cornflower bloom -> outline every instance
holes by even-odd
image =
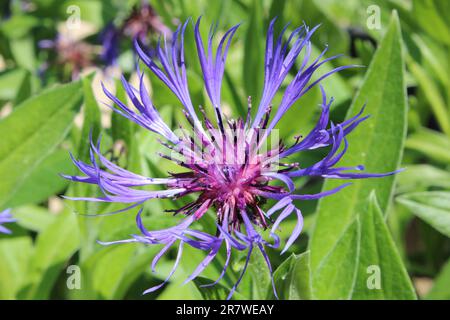
[[[226,260],[221,273],[215,284],[225,275],[233,250],[246,252],[246,259],[238,279],[231,289],[228,298],[232,297],[246,270],[253,250],[260,250],[271,273],[272,268],[266,251],[267,247],[279,248],[281,241],[276,232],[282,222],[292,215],[298,220],[281,252],[285,252],[299,236],[303,225],[302,214],[293,201],[318,199],[334,194],[349,184],[315,194],[297,194],[293,178],[298,177],[316,177],[346,179],[370,178],[387,176],[396,173],[363,173],[363,166],[345,167],[336,166],[348,148],[346,136],[369,116],[362,116],[363,111],[339,124],[330,123],[330,106],[333,100],[328,100],[322,87],[321,113],[316,125],[304,138],[298,137],[290,147],[281,142],[272,147],[268,142],[276,132],[275,126],[297,100],[323,79],[350,66],[340,66],[312,80],[313,73],[325,63],[338,56],[323,59],[326,49],[315,59],[311,58],[311,37],[317,28],[298,27],[283,41],[287,27],[275,39],[274,32],[275,19],[270,22],[266,42],[264,87],[258,107],[252,116],[250,98],[246,119],[228,120],[222,109],[221,87],[228,50],[239,24],[226,31],[213,54],[213,31],[209,35],[206,50],[199,30],[200,22],[198,18],[194,29],[195,41],[205,86],[214,114],[214,121],[208,118],[204,109],[199,107],[201,118],[197,115],[189,94],[184,55],[184,34],[189,22],[179,26],[173,35],[171,43],[157,46],[155,60],[144,51],[138,41],[134,42],[136,52],[145,65],[173,92],[183,106],[183,111],[194,133],[177,134],[165,124],[150,98],[141,75],[139,86],[135,88],[122,78],[123,86],[135,108],[128,106],[103,87],[105,94],[114,103],[113,110],[161,137],[161,142],[171,154],[159,154],[164,158],[175,162],[185,170],[180,173],[171,173],[167,178],[151,178],[131,172],[111,162],[100,153],[99,143],[91,142],[91,164],[72,159],[84,176],[66,176],[73,181],[98,185],[103,192],[103,196],[94,198],[70,198],[76,200],[124,203],[130,208],[138,206],[151,199],[166,198],[178,199],[190,195],[197,195],[196,199],[173,212],[185,216],[180,223],[167,229],[154,231],[146,229],[141,218],[142,208],[137,215],[136,221],[141,234],[128,239],[104,243],[110,244],[138,242],[150,245],[162,244],[163,248],[155,257],[152,264],[153,271],[160,258],[173,246],[178,245],[178,251],[173,268],[164,282],[145,291],[152,292],[163,286],[172,276],[180,262],[184,246],[189,246],[208,252],[206,256],[185,282],[193,280],[212,262],[223,245],[226,249]],[[328,154],[312,166],[302,167],[297,163],[288,163],[284,159],[297,153],[329,146]],[[210,234],[192,227],[210,208],[216,213],[217,229],[216,234]],[[278,107],[272,111],[272,100],[303,51],[300,67],[286,88]],[[163,191],[153,191],[136,188],[148,185],[164,185]],[[271,208],[264,208],[264,204],[269,198],[277,201]],[[265,239],[260,233],[268,227],[270,238]]]
[[[151,36],[156,36],[163,35],[170,38],[172,33],[170,29],[162,21],[154,9],[151,5],[143,1],[139,7],[135,7],[126,19],[124,20],[118,28],[112,22],[106,25],[100,35],[100,39],[102,44],[102,50],[101,57],[107,66],[115,64],[119,54],[120,37],[126,37],[130,39],[138,39],[141,43],[145,43],[148,48]]]
[[[59,33],[54,40],[43,40],[39,42],[39,47],[42,49],[50,49],[55,51],[56,55],[56,64],[69,71],[73,80],[78,79],[82,70],[93,65],[95,49],[92,45],[87,42],[81,40],[75,39],[68,34],[63,33]],[[48,62],[44,67],[44,69],[48,68]],[[41,70],[42,72],[46,70]]]

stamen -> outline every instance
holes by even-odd
[[[270,116],[272,108],[272,106],[270,105],[265,112],[265,113],[262,123],[260,123],[260,127],[263,129],[266,129],[267,127],[267,126]]]
[[[251,96],[248,96],[248,106],[247,115],[245,123],[245,127],[248,128],[250,126],[251,120],[252,101],[252,100]]]
[[[221,133],[224,134],[224,129],[222,117],[221,112],[217,109],[219,108],[215,107],[215,112],[217,116],[219,129],[220,129]]]

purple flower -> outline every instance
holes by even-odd
[[[113,23],[108,23],[105,27],[101,32],[99,36],[100,40],[102,44],[102,51],[100,56],[102,60],[107,66],[115,64],[117,59],[119,55],[119,44],[120,32]]]
[[[94,53],[94,47],[86,41],[76,39],[66,33],[58,33],[54,40],[47,39],[39,41],[38,46],[42,49],[46,49],[54,51],[56,54],[56,58],[54,62],[61,67],[68,67],[71,73],[72,79],[77,79],[82,71],[84,69],[93,65]],[[47,70],[50,64],[47,61],[41,68],[40,72],[41,74]]]
[[[338,67],[315,80],[311,80],[315,71],[326,62],[337,57],[321,60],[327,49],[312,61],[310,39],[317,27],[311,30],[304,26],[296,28],[284,42],[285,29],[274,39],[274,18],[268,28],[265,61],[265,76],[263,94],[255,115],[251,117],[251,102],[249,98],[247,119],[228,120],[222,111],[221,96],[221,87],[226,58],[231,41],[240,25],[233,26],[221,38],[217,48],[213,51],[213,34],[209,34],[206,49],[199,30],[200,18],[194,28],[196,46],[204,80],[205,87],[215,114],[215,120],[209,120],[204,110],[200,106],[201,120],[197,114],[189,95],[184,56],[184,35],[188,22],[177,28],[170,42],[156,48],[157,60],[145,53],[139,42],[135,40],[135,48],[140,58],[153,73],[176,95],[183,107],[185,115],[191,126],[190,131],[174,132],[164,123],[149,96],[141,76],[139,87],[134,89],[123,77],[123,85],[134,107],[129,107],[104,88],[106,94],[115,105],[111,107],[116,112],[145,128],[161,136],[161,143],[168,151],[160,156],[176,163],[185,170],[180,173],[171,173],[167,178],[150,178],[126,170],[109,161],[100,153],[99,144],[91,143],[91,158],[89,164],[73,159],[83,176],[66,176],[69,180],[99,185],[104,196],[91,198],[70,198],[76,200],[126,203],[130,209],[154,198],[178,198],[195,194],[197,199],[174,211],[186,217],[178,225],[164,230],[152,231],[146,229],[141,220],[142,208],[137,216],[137,223],[142,235],[133,235],[131,239],[102,243],[106,245],[128,242],[138,242],[150,245],[162,244],[163,248],[153,261],[152,270],[163,255],[173,246],[178,245],[178,254],[172,271],[163,283],[146,291],[151,292],[159,288],[167,282],[178,266],[185,244],[209,253],[186,281],[190,281],[199,275],[215,257],[222,246],[226,246],[226,259],[221,275],[213,285],[223,277],[228,267],[233,250],[246,251],[247,257],[241,274],[229,293],[230,299],[246,271],[252,250],[260,250],[272,274],[272,268],[265,247],[279,248],[281,241],[277,234],[278,226],[292,214],[298,220],[281,253],[292,245],[302,231],[303,221],[301,211],[294,205],[294,200],[318,199],[335,193],[350,184],[344,184],[337,188],[315,194],[297,194],[293,178],[300,176],[317,176],[326,178],[355,179],[388,176],[396,172],[378,174],[362,173],[363,166],[341,167],[336,165],[347,150],[346,136],[368,116],[362,117],[363,110],[353,117],[339,124],[330,123],[329,117],[332,100],[328,100],[322,87],[321,115],[314,129],[305,137],[288,146],[271,138],[278,132],[274,129],[281,118],[292,105],[311,88],[330,75],[349,66]],[[287,157],[296,153],[329,146],[330,151],[322,160],[309,167],[302,167],[297,163],[287,163]],[[213,235],[194,229],[195,222],[201,218],[209,208],[217,214],[217,232]],[[302,51],[303,57],[299,69],[286,88],[280,103],[271,118],[272,101]],[[137,188],[154,184],[165,186],[164,191],[150,191]],[[264,208],[265,199],[274,199],[278,201],[270,208]],[[270,241],[262,237],[261,231],[270,228]],[[269,140],[276,141],[276,145],[270,145]]]
[[[161,34],[170,37],[172,33],[170,29],[163,23],[160,17],[155,10],[150,4],[142,2],[140,6],[134,8],[128,17],[127,17],[122,26],[121,29],[124,35],[132,39],[136,38],[143,42],[148,41],[147,37],[152,34]]]
[[[154,36],[164,35],[170,38],[172,34],[171,30],[164,24],[153,7],[146,3],[142,3],[140,6],[133,8],[129,16],[117,27],[111,22],[106,25],[100,34],[100,39],[102,47],[101,59],[107,66],[115,64],[119,55],[119,50],[120,38],[125,37],[131,39],[137,39],[148,46],[153,35]]]
[[[2,212],[0,212],[0,233],[10,234],[11,232],[10,230],[3,226],[2,225],[2,224],[7,223],[15,222],[16,220],[17,219],[13,219],[12,215],[10,213],[10,209],[7,209]]]

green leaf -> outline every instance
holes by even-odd
[[[397,197],[397,201],[409,209],[415,215],[429,224],[437,230],[448,237],[450,237],[450,192],[432,191],[427,192],[418,192],[410,193]]]
[[[269,14],[268,19],[272,19],[276,17],[277,19],[278,24],[277,24],[275,29],[278,33],[279,32],[281,31],[284,24],[283,17],[283,13],[285,9],[286,5],[286,1],[282,1],[272,0],[271,5],[269,10]]]
[[[434,285],[430,291],[425,297],[425,299],[434,300],[450,300],[450,285],[449,287],[450,279],[450,259],[444,266],[434,281]]]
[[[128,147],[131,145],[134,128],[134,123],[129,119],[121,115],[114,111],[111,116],[111,122],[112,136],[114,141],[121,140],[125,142]],[[127,104],[128,99],[125,90],[122,85],[121,81],[117,80],[116,83],[116,95],[118,99]]]
[[[243,74],[243,78],[246,95],[251,96],[254,105],[257,105],[262,91],[264,76],[264,68],[263,70],[264,62],[264,35],[262,23],[263,21],[263,10],[261,1],[257,0],[253,0],[252,7],[245,38],[244,49]]]
[[[285,300],[289,299],[291,284],[292,269],[295,262],[295,255],[291,253],[291,256],[283,261],[280,265],[274,272],[273,276],[278,295],[279,298]],[[268,291],[267,299],[273,299],[274,297],[273,292]]]
[[[229,288],[219,283],[213,286],[202,287],[200,286],[213,283],[215,281],[202,277],[198,277],[193,280],[199,292],[204,300],[225,300],[230,292]],[[239,293],[240,292],[234,292],[232,299],[243,300],[246,298]]]
[[[207,285],[212,283],[215,281],[202,277],[197,277],[197,278],[193,280],[199,291],[204,300],[225,300],[227,297],[229,293],[230,289],[219,283],[213,286],[201,287],[203,285]]]
[[[37,232],[41,232],[54,222],[56,218],[56,215],[52,214],[45,208],[34,205],[26,205],[14,209],[14,218],[17,219],[17,224],[27,229]]]
[[[182,281],[177,282],[173,282],[169,283],[161,293],[157,296],[156,300],[201,300],[202,296],[199,291],[199,290],[193,282],[190,282],[185,285],[182,285]]]
[[[124,245],[112,246],[104,249],[95,254],[90,257],[82,268],[84,275],[85,273],[88,286],[82,289],[87,296],[87,297],[95,299],[111,299],[116,295],[116,291],[119,287],[120,283],[125,275],[125,271],[134,255],[136,248],[136,244],[126,244]]]
[[[401,193],[417,191],[426,191],[427,188],[433,187],[437,187],[441,188],[450,189],[450,172],[440,169],[437,167],[426,164],[418,164],[416,165],[408,165],[405,170],[398,178],[398,185],[396,189],[396,193]]]
[[[22,185],[38,166],[56,147],[64,138],[72,125],[74,117],[79,108],[81,100],[80,83],[76,82],[70,84],[53,88],[45,91],[41,94],[24,102],[9,116],[0,122],[0,134],[2,141],[0,148],[0,175],[2,179],[0,186],[0,208],[15,196]]]
[[[368,211],[360,213],[361,231],[361,236],[358,273],[351,298],[354,299],[368,299],[407,300],[416,298],[415,292],[407,272],[386,224],[381,210],[376,199],[375,193],[371,193],[369,200]]]
[[[427,73],[427,76],[431,76],[433,79],[438,80],[437,83],[441,83],[444,88],[448,86],[449,82],[449,79],[447,71],[448,69],[449,63],[445,47],[440,45],[439,43],[432,39],[423,35],[414,34],[410,36],[414,44],[420,51],[420,55],[416,54],[412,55],[417,62],[422,66]],[[419,83],[422,80],[417,79]]]
[[[200,10],[204,10],[204,15],[205,19],[208,19],[208,25],[210,21],[220,21],[222,24],[229,21],[229,16],[234,13],[231,7],[233,1],[229,0],[224,0],[222,1],[207,1]],[[196,7],[188,10],[194,12],[195,16],[200,9]],[[193,4],[189,3],[190,5],[195,6],[194,2]]]
[[[37,18],[30,14],[22,15],[12,15],[11,18],[6,20],[0,27],[0,32],[8,39],[9,49],[15,61],[16,65],[20,66],[30,71],[34,70],[36,66],[35,43],[33,36],[33,29],[39,25],[41,21]]]
[[[20,298],[33,299],[48,299],[56,279],[66,263],[79,247],[79,234],[76,217],[73,213],[65,211],[57,216],[54,222],[46,229],[40,233],[36,241],[34,255],[31,257],[30,266],[27,273],[27,281]]]
[[[23,182],[16,192],[17,195],[6,205],[9,207],[14,207],[24,204],[39,203],[46,200],[51,196],[57,194],[61,191],[68,185],[68,181],[64,179],[60,176],[61,173],[70,174],[74,174],[75,168],[70,159],[67,150],[59,149],[42,160],[42,161]]]
[[[224,73],[224,88],[228,90],[231,97],[230,101],[231,100],[234,106],[234,108],[241,117],[244,117],[246,113],[246,108],[242,102],[241,96],[239,94],[238,89],[236,85],[233,81],[232,76],[226,70]]]
[[[360,249],[360,222],[358,216],[344,231],[328,255],[323,258],[313,274],[312,283],[312,293],[314,299],[350,299],[355,282]]]
[[[291,285],[289,297],[290,299],[303,300],[307,300],[311,299],[312,295],[311,281],[310,258],[310,252],[308,251],[299,255],[295,255],[295,262],[292,267]]]
[[[26,36],[26,37],[15,39],[10,40],[11,51],[18,66],[25,68],[31,72],[36,69],[36,57],[34,47],[34,39],[30,36]]]
[[[385,222],[382,212],[378,204],[374,192],[369,197],[366,211],[361,211],[339,239],[331,252],[324,258],[313,276],[313,298],[322,299],[415,299],[416,295],[406,270]]]
[[[447,26],[444,19],[441,14],[447,15],[445,12],[440,12],[437,7],[438,5],[436,0],[413,0],[413,12],[417,20],[420,25],[429,35],[433,37],[437,40],[448,45],[450,42],[450,37]]]
[[[159,248],[155,248],[152,250],[146,247],[139,247],[135,252],[135,254],[130,260],[128,265],[121,278],[121,280],[115,288],[113,296],[112,294],[113,299],[123,299],[129,288],[145,271],[149,269],[149,266],[154,257],[157,253]]]
[[[100,132],[101,128],[101,116],[99,107],[96,98],[95,99],[93,84],[94,74],[92,74],[82,80],[82,84],[84,101],[84,105],[83,109],[84,113],[84,118],[80,141],[79,144],[78,157],[83,160],[89,160],[89,155],[90,143],[89,136],[91,132],[93,139],[97,138]]]
[[[259,299],[257,300],[264,299],[267,295],[268,290],[272,290],[271,283],[271,276],[268,267],[264,258],[261,252],[258,247],[255,247],[252,252],[248,266],[247,270],[238,288],[239,293],[251,300]],[[248,255],[244,254],[239,264],[239,272],[241,272],[243,267],[243,263]]]
[[[347,118],[357,113],[363,104],[367,102],[366,113],[372,116],[364,122],[353,132],[348,136],[349,150],[340,162],[339,166],[353,166],[361,164],[365,165],[367,172],[389,172],[397,169],[401,160],[406,128],[406,94],[404,82],[404,62],[402,56],[402,51],[400,27],[397,15],[394,13],[387,31],[367,71],[364,81],[348,112]],[[337,195],[324,198],[319,201],[316,223],[309,246],[311,251],[311,267],[313,275],[318,271],[319,266],[324,266],[324,261],[332,252],[344,234],[345,229],[358,213],[366,211],[367,199],[371,190],[375,190],[379,198],[380,207],[385,211],[390,200],[395,176],[376,179],[367,179],[355,180],[352,185],[341,191]],[[341,185],[344,181],[329,179],[324,184],[324,190],[328,190]],[[316,281],[314,283],[322,287],[327,285]],[[350,284],[342,284],[339,285],[347,288]],[[332,293],[334,289],[330,289],[330,297]],[[345,279],[351,281],[351,277]],[[348,292],[341,296],[347,296]]]
[[[92,249],[84,260],[81,267],[84,277],[86,285],[76,292],[71,293],[73,298],[78,299],[119,299],[124,297],[129,287],[145,270],[149,268],[151,261],[161,248],[157,246],[147,246],[132,244],[120,245],[105,247],[97,244],[93,238]],[[100,232],[96,238],[105,241],[109,241],[130,238],[132,234],[139,233],[136,226],[135,220],[128,212],[121,215],[117,215],[106,217],[102,220]],[[143,217],[143,224],[153,230],[158,230],[173,226],[176,222],[172,216],[167,216],[155,215]],[[122,222],[112,228],[105,228],[103,224],[117,217],[121,218]],[[94,221],[99,218],[93,217],[86,217]]]
[[[2,31],[8,39],[14,39],[21,38],[25,37],[31,33],[32,29],[39,25],[39,19],[32,15],[25,14],[23,15],[14,15],[3,23],[0,29],[1,33]]]
[[[16,68],[16,69],[8,70],[0,73],[0,101],[13,101],[13,104],[16,105],[22,102],[25,98],[29,96],[31,90],[30,86],[31,86],[30,74],[28,70]]]
[[[297,255],[293,254],[280,265],[274,273],[274,280],[278,295],[280,299],[299,300],[306,300],[311,299],[311,292],[310,269],[309,262],[310,254],[308,250],[307,252]],[[268,294],[268,298],[275,298],[271,289],[271,287]]]
[[[450,139],[442,133],[432,130],[423,128],[418,131],[410,135],[406,141],[405,148],[416,151],[432,159],[441,163],[448,164],[450,163]]]
[[[410,57],[407,61],[408,63],[408,67],[412,74],[415,78],[422,89],[425,97],[428,101],[430,106],[441,129],[450,137],[450,116],[446,107],[444,97],[442,97],[436,84],[433,80],[421,66],[412,59]]]
[[[22,284],[27,273],[28,264],[32,250],[32,241],[30,237],[26,236],[18,236],[14,237],[11,237],[0,239],[0,299],[15,299],[17,296],[17,292]]]

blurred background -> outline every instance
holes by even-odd
[[[304,23],[310,26],[322,24],[313,37],[313,56],[317,55],[328,45],[327,58],[338,53],[344,56],[325,65],[322,73],[344,64],[369,65],[388,26],[392,10],[397,10],[401,24],[408,110],[407,117],[407,136],[404,146],[402,166],[408,169],[397,178],[393,198],[389,206],[387,221],[392,237],[420,298],[450,299],[450,221],[450,133],[449,88],[450,2],[443,0],[352,0],[348,1],[326,0],[259,1],[255,0],[188,1],[90,0],[0,0],[0,210],[11,208],[17,223],[7,225],[14,233],[0,236],[0,299],[205,299],[194,283],[181,286],[182,281],[202,258],[202,254],[189,249],[176,278],[162,290],[142,297],[142,291],[164,279],[173,262],[173,255],[162,260],[158,274],[152,273],[149,266],[157,248],[130,245],[103,247],[95,242],[125,238],[135,232],[134,217],[136,210],[118,216],[90,217],[73,213],[99,214],[121,209],[119,205],[93,204],[62,200],[61,195],[92,196],[99,190],[69,183],[58,174],[75,174],[76,170],[69,157],[69,150],[82,160],[88,157],[88,136],[91,129],[95,137],[102,131],[102,149],[107,156],[128,169],[149,176],[162,177],[174,167],[156,156],[159,146],[154,135],[111,112],[104,104],[110,103],[100,89],[101,81],[120,98],[125,96],[119,83],[121,74],[132,81],[137,81],[136,60],[131,41],[136,37],[151,51],[163,33],[168,39],[179,23],[203,15],[202,30],[205,39],[211,24],[217,23],[219,35],[234,24],[242,23],[229,51],[222,92],[226,112],[234,116],[246,114],[246,97],[250,95],[257,101],[263,84],[265,35],[270,20],[277,15],[277,31],[289,22],[288,31]],[[334,122],[343,120],[367,69],[353,68],[336,74],[323,82],[329,96],[335,97],[331,117]],[[298,108],[292,108],[280,123],[281,136],[288,140],[300,133],[309,133],[319,114],[320,93],[317,87],[302,98]],[[173,94],[143,67],[154,104],[172,127],[184,122],[180,105]],[[185,43],[190,91],[195,105],[208,105],[193,37],[193,27],[188,27]],[[145,204],[145,220],[152,229],[173,225],[173,217],[163,210],[178,207],[181,203],[166,200]],[[306,250],[317,207],[316,201],[298,203],[305,217],[304,233],[290,251],[298,253]],[[302,179],[296,185],[305,193],[319,192],[324,181]],[[60,83],[73,83],[72,93],[44,93]],[[298,156],[299,163],[312,163],[324,156],[320,151]],[[68,278],[78,272],[81,276],[81,289],[69,285]],[[205,276],[214,279],[221,269],[219,265],[207,270]],[[284,260],[276,251],[269,253],[276,267]],[[236,259],[236,271],[241,261]]]

